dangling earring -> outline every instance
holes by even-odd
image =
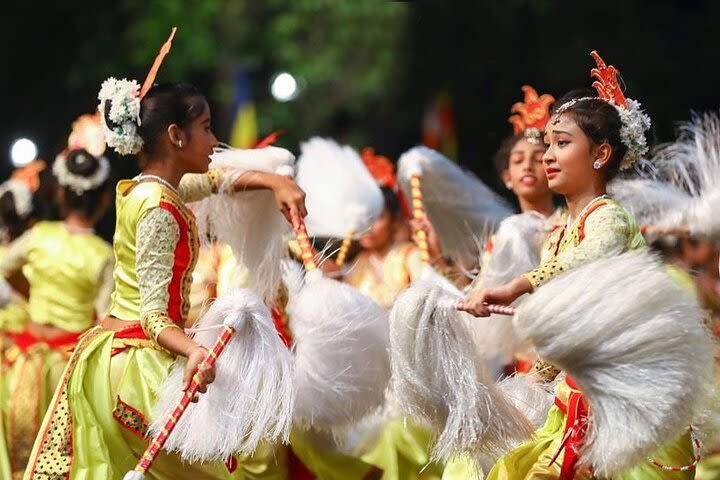
[[[602,166],[599,160],[597,160],[593,163],[593,167],[595,170],[599,170],[601,167]]]
[[[512,182],[506,182],[506,187],[508,190],[512,190],[513,185]]]

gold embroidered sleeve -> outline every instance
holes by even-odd
[[[161,332],[168,328],[180,328],[179,326],[170,320],[165,312],[148,312],[150,313],[143,314],[141,318],[141,325],[143,330],[150,339],[157,343],[157,339]]]
[[[168,288],[172,280],[175,255],[175,249],[180,237],[179,226],[171,213],[161,208],[153,208],[145,213],[138,222],[136,237],[136,271],[138,280],[140,297],[140,314],[143,327],[150,338],[156,338],[162,329],[173,323],[167,318],[169,295]],[[157,321],[158,315],[166,319],[169,324],[165,325]],[[145,320],[152,313],[153,322]],[[146,325],[153,330],[145,329]]]
[[[557,368],[548,362],[542,359],[540,359],[535,362],[531,371],[531,374],[534,374],[540,377],[543,382],[548,383],[554,381],[561,371],[561,370]]]
[[[534,289],[546,283],[559,273],[598,259],[621,254],[630,248],[634,236],[632,222],[627,213],[622,207],[616,204],[608,204],[588,214],[583,226],[583,239],[575,245],[569,245],[558,254],[556,258],[543,262],[539,267],[523,275],[530,281]]]
[[[187,174],[183,176],[178,186],[178,192],[183,201],[188,202],[193,202],[201,200],[213,194],[218,193],[222,177],[220,170],[213,169],[203,174]]]

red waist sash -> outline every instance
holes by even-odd
[[[28,349],[33,346],[39,344],[46,344],[50,349],[63,350],[73,346],[84,332],[75,333],[71,332],[52,338],[42,338],[34,336],[28,329],[20,333],[8,333],[7,336],[23,353],[27,353]]]
[[[562,464],[559,480],[573,480],[579,459],[579,452],[587,430],[587,425],[589,409],[587,402],[582,394],[579,390],[577,385],[571,377],[567,376],[564,380],[571,389],[567,406],[555,396],[554,404],[567,415],[564,431],[563,440],[555,459],[564,448],[565,452]]]

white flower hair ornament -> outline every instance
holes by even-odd
[[[82,195],[84,192],[96,189],[106,182],[110,173],[110,165],[108,161],[105,157],[97,157],[98,167],[93,175],[87,177],[70,172],[67,166],[67,160],[70,154],[57,156],[53,166],[53,173],[61,186],[72,189],[78,195]],[[91,154],[84,151],[75,153],[77,163],[92,162]]]
[[[140,86],[136,81],[124,79],[120,80],[111,77],[103,82],[98,96],[99,102],[98,109],[101,113],[102,122],[106,144],[121,155],[136,154],[142,149],[143,142],[137,131],[140,124]]]
[[[140,113],[142,100],[152,86],[160,66],[165,56],[169,53],[174,35],[177,30],[174,26],[168,39],[161,48],[142,86],[136,80],[118,79],[111,77],[104,81],[98,94],[99,108],[106,144],[122,155],[133,155],[139,153],[143,145],[143,141],[138,132],[138,128],[141,124]]]
[[[603,60],[596,51],[592,51],[591,55],[597,63],[597,67],[591,70],[591,77],[598,79],[592,84],[598,93],[598,97],[582,97],[573,99],[565,103],[558,108],[556,113],[561,113],[567,110],[577,103],[586,100],[602,99],[615,107],[619,114],[622,125],[620,131],[621,142],[627,147],[627,151],[620,164],[620,170],[626,170],[630,168],[649,151],[645,133],[651,126],[650,117],[643,111],[639,102],[625,97],[617,80],[618,71],[613,65],[607,66]]]

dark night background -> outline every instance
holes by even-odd
[[[589,87],[590,51],[594,49],[621,71],[627,95],[640,101],[653,119],[652,143],[672,140],[678,122],[688,119],[691,110],[717,109],[720,105],[718,52],[720,48],[720,2],[705,0],[662,1],[636,0],[592,2],[536,0],[384,2],[322,1],[162,0],[98,2],[80,0],[63,2],[24,2],[5,5],[0,39],[4,53],[0,87],[4,114],[0,118],[0,178],[10,174],[9,151],[12,140],[23,135],[36,141],[41,158],[51,159],[64,147],[71,122],[79,115],[94,110],[99,84],[110,75],[141,80],[172,25],[179,26],[178,36],[157,80],[191,80],[206,92],[213,108],[215,129],[221,141],[227,139],[230,122],[228,92],[223,86],[229,67],[242,63],[249,71],[261,135],[279,127],[287,132],[277,144],[297,152],[299,141],[313,134],[329,135],[359,148],[368,145],[393,158],[420,140],[421,117],[432,97],[440,91],[450,92],[455,117],[459,162],[497,187],[490,160],[501,139],[512,131],[507,119],[510,106],[521,98],[520,86],[528,84],[558,97],[574,87]],[[280,105],[271,99],[267,86],[273,71],[303,71],[308,86],[298,100]],[[132,159],[112,158],[119,176],[132,175],[135,169]],[[102,228],[112,230],[112,218]]]

